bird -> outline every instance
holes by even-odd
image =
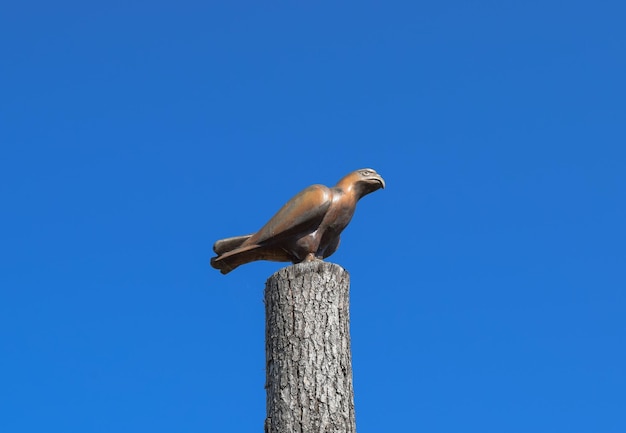
[[[256,233],[222,239],[215,242],[213,249],[217,256],[211,258],[210,264],[224,275],[244,264],[259,260],[299,263],[305,261],[323,260],[333,254],[339,246],[341,234],[353,217],[357,202],[366,195],[385,187],[385,180],[372,168],[363,168],[345,175],[333,188],[318,184],[309,186],[293,197]]]

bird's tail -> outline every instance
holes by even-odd
[[[247,235],[237,236],[223,239],[216,241],[213,247],[214,252],[219,255],[226,253],[242,246],[242,244],[252,236],[252,233]]]
[[[248,246],[243,246],[223,253],[211,259],[211,266],[219,270],[223,274],[227,274],[239,266],[246,263],[257,260],[260,260],[264,258],[263,254],[259,252],[260,246],[258,245],[250,245]]]
[[[288,262],[293,260],[290,254],[280,248],[273,248],[270,246],[256,244],[248,245],[243,244],[251,235],[246,235],[217,241],[214,246],[214,251],[219,255],[211,259],[211,266],[219,270],[222,274],[226,274],[237,268],[240,265],[259,260],[265,260],[283,262]]]
[[[214,252],[219,255],[212,258],[211,261],[211,266],[219,270],[223,274],[229,273],[240,265],[249,262],[250,260],[247,254],[242,254],[251,249],[257,248],[257,246],[247,247],[243,247],[243,245],[253,234],[249,234],[247,235],[237,236],[223,239],[216,241],[213,247]]]
[[[234,263],[233,259],[229,260],[227,259],[223,260],[221,256],[217,256],[210,259],[210,263],[212,267],[219,270],[222,274],[226,274],[230,272],[240,265],[238,263]]]

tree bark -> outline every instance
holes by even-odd
[[[265,433],[356,433],[349,328],[349,273],[338,265],[321,261],[299,263],[282,269],[267,279],[265,291],[266,321],[266,363],[267,417],[265,423]]]

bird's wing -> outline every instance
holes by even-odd
[[[312,185],[299,193],[285,204],[258,232],[245,241],[243,245],[266,244],[271,242],[275,242],[293,235],[309,231],[314,231],[322,221],[332,201],[332,192],[328,187],[321,185]]]

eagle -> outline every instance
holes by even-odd
[[[291,199],[256,233],[222,239],[214,243],[213,250],[218,255],[211,259],[211,266],[219,270],[223,274],[227,274],[239,266],[254,261],[263,260],[298,263],[305,261],[321,260],[328,257],[336,251],[339,245],[341,233],[351,221],[358,201],[364,196],[381,188],[385,188],[385,181],[374,169],[366,168],[354,171],[345,176],[332,188],[318,184],[307,187]]]

